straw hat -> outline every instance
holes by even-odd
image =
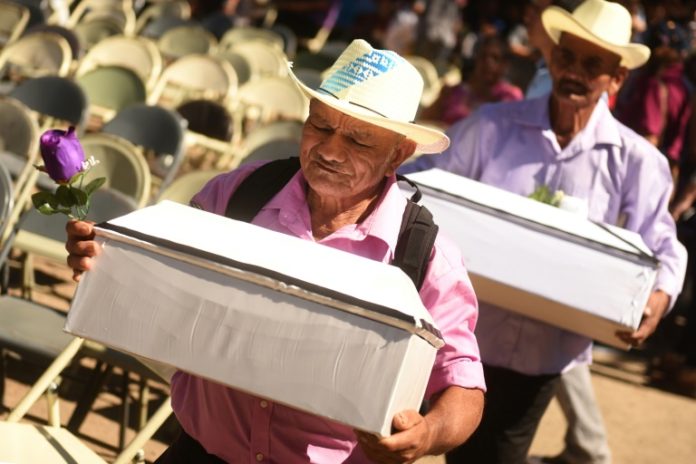
[[[640,44],[630,43],[631,33],[631,15],[624,7],[617,3],[601,0],[586,0],[571,13],[559,7],[552,6],[544,10],[541,18],[546,31],[554,42],[558,43],[561,33],[565,32],[589,41],[622,57],[620,65],[630,69],[637,68],[645,63],[650,55],[650,48]]]
[[[440,131],[413,123],[420,103],[423,86],[423,80],[418,70],[405,59],[392,51],[375,49],[366,41],[358,39],[349,44],[326,74],[318,90],[310,89],[299,80],[291,70],[290,75],[301,90],[310,98],[314,98],[350,116],[404,135],[417,143],[416,151],[423,153],[439,153],[449,146],[449,138]]]

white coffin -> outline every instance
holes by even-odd
[[[616,330],[632,330],[638,327],[645,304],[652,290],[658,264],[638,234],[623,229],[590,221],[576,214],[438,169],[408,175],[419,187],[423,194],[422,203],[433,213],[436,224],[459,244],[479,300],[502,307],[617,347],[627,348],[626,344],[615,336]]]
[[[398,268],[175,203],[164,202],[102,224],[97,229],[97,239],[103,243],[103,252],[79,285],[67,318],[66,331],[227,385],[370,432],[389,435],[394,414],[405,409],[419,409],[437,350],[443,343],[411,280]]]

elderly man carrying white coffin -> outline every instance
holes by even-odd
[[[419,295],[444,336],[446,346],[438,351],[426,392],[430,407],[424,415],[412,410],[396,414],[393,421],[394,435],[379,437],[237,391],[184,372],[177,372],[172,380],[172,405],[184,433],[159,459],[160,463],[199,462],[230,462],[317,463],[410,462],[426,454],[440,454],[466,440],[478,425],[483,405],[484,380],[474,330],[477,318],[477,302],[457,247],[439,234],[431,253]],[[253,224],[387,263],[392,261],[406,200],[396,183],[395,170],[417,150],[434,154],[446,148],[449,139],[442,133],[412,123],[420,100],[423,82],[414,67],[394,52],[373,49],[366,41],[356,40],[347,47],[316,92],[295,81],[311,99],[309,116],[303,130],[300,158],[301,168],[253,218]],[[260,164],[251,164],[214,178],[193,198],[193,204],[213,213],[224,214],[229,197]],[[94,240],[92,224],[72,221],[67,225],[68,264],[74,269],[76,281],[82,272],[89,270],[100,247]]]

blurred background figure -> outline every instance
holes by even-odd
[[[505,78],[510,58],[510,52],[507,42],[496,35],[482,38],[477,44],[474,59],[474,68],[469,78],[456,86],[443,89],[439,99],[430,107],[421,114],[424,119],[438,121],[448,125],[466,117],[484,103],[522,100],[523,96],[522,90],[508,82]]]

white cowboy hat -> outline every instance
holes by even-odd
[[[630,42],[632,25],[631,14],[620,4],[603,0],[586,0],[571,13],[559,7],[551,6],[544,10],[541,17],[542,22],[548,34],[554,42],[558,43],[561,33],[565,32],[584,39],[621,56],[621,65],[629,69],[637,68],[645,63],[650,55],[650,49],[643,45]]]
[[[422,153],[439,153],[449,146],[449,138],[438,130],[413,123],[421,99],[423,80],[416,68],[405,59],[392,51],[374,49],[368,42],[358,39],[349,44],[326,74],[319,88],[314,91],[301,82],[290,69],[289,74],[298,86],[310,99],[314,98],[350,116],[404,135],[417,143],[416,151]]]

